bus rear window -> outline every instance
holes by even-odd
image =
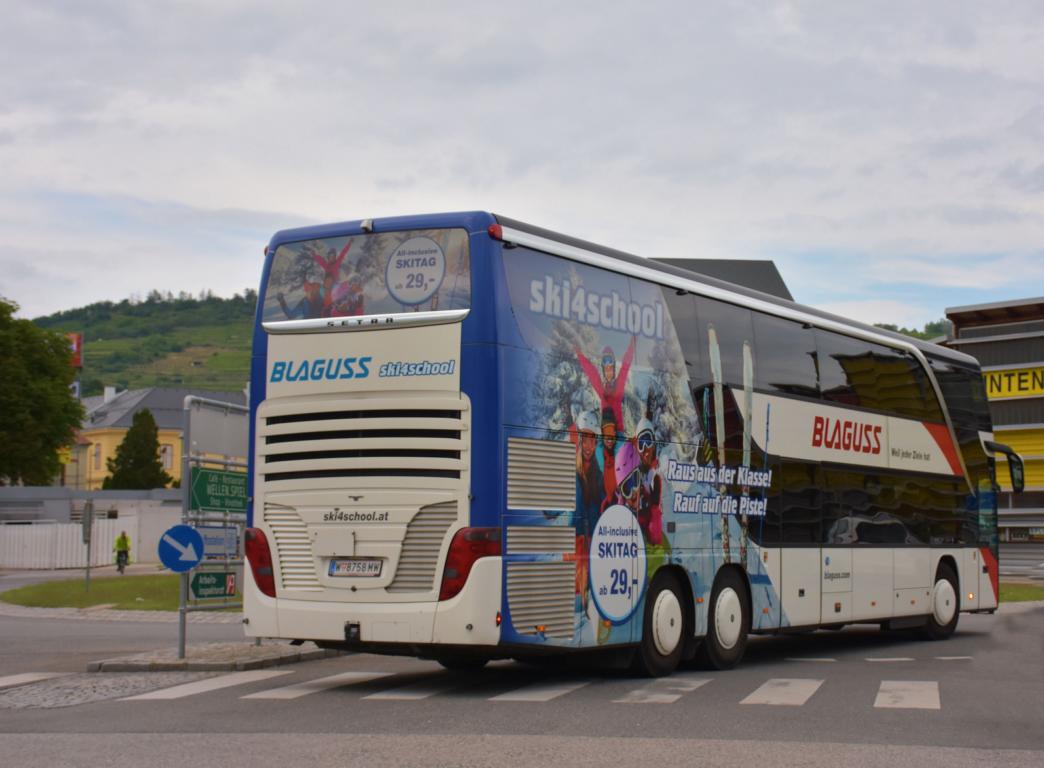
[[[275,252],[264,296],[263,317],[264,322],[447,310],[467,309],[470,303],[470,270],[467,232],[463,228],[362,234],[295,242],[279,246]]]

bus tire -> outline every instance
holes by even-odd
[[[960,610],[960,596],[957,576],[949,562],[940,562],[931,594],[931,612],[925,625],[918,633],[926,640],[944,640],[954,633],[958,622]]]
[[[674,574],[662,569],[654,578],[646,597],[642,637],[635,653],[633,666],[636,672],[649,677],[660,677],[669,675],[679,666],[685,647],[685,628],[692,625],[686,614],[687,604],[685,593]]]
[[[710,669],[723,670],[733,668],[741,659],[744,654],[751,622],[750,607],[744,580],[735,569],[728,568],[719,572],[712,591],[708,615],[707,633],[696,656],[700,666]]]

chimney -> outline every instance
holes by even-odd
[[[103,403],[108,403],[115,399],[117,394],[116,387],[112,386],[105,386],[104,388]]]

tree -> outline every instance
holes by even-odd
[[[70,390],[76,374],[70,363],[71,351],[69,343],[63,334],[40,328],[30,321],[13,318],[19,306],[0,297],[0,484],[49,485],[60,472],[59,450],[70,445],[83,417],[83,409]]]
[[[172,478],[163,470],[159,455],[158,430],[154,419],[149,409],[145,408],[134,414],[132,424],[116,451],[116,457],[107,459],[107,468],[110,474],[103,481],[103,489],[150,489],[164,487],[172,482]]]

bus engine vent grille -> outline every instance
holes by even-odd
[[[510,437],[508,441],[508,509],[571,511],[575,510],[576,484],[576,449],[571,442]]]
[[[574,634],[576,566],[574,562],[509,562],[507,566],[507,582],[508,602],[513,628],[520,634],[541,634],[549,638],[572,638]]]
[[[313,550],[306,526],[298,514],[294,510],[265,506],[264,518],[274,537],[282,586],[286,590],[299,590],[318,591],[322,589],[317,577]]]
[[[265,409],[259,421],[258,446],[258,468],[263,484],[269,488],[274,482],[281,491],[292,481],[327,480],[327,486],[386,486],[391,482],[398,487],[455,488],[464,480],[468,465],[469,413],[467,400],[452,397],[433,396],[422,398],[383,398],[379,400],[324,401],[298,406],[276,403]]]
[[[439,555],[448,530],[458,519],[458,505],[454,500],[421,508],[408,524],[394,579],[386,588],[388,592],[403,592],[426,593],[433,589]]]
[[[550,553],[563,554],[575,552],[576,541],[575,528],[560,526],[507,526],[507,554],[538,553]]]

